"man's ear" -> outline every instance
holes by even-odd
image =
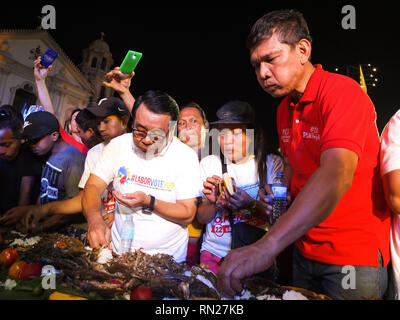
[[[210,125],[208,121],[206,121],[205,126],[206,129],[209,129],[210,127]]]
[[[52,141],[56,142],[60,137],[60,133],[58,132],[54,132],[50,134]]]
[[[130,116],[123,116],[121,119],[121,121],[123,125],[124,128],[128,129],[128,125],[130,118]]]
[[[297,49],[300,56],[300,61],[303,65],[310,61],[311,54],[312,48],[311,44],[308,40],[304,39],[301,39],[297,45]]]

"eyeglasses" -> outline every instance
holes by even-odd
[[[166,137],[168,133],[165,133],[163,130],[159,129],[154,129],[147,132],[134,128],[133,129],[133,133],[134,137],[140,140],[144,140],[147,136],[152,142],[156,142],[163,141]]]

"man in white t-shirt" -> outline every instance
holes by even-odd
[[[392,212],[391,233],[391,259],[393,275],[394,292],[396,299],[399,299],[400,275],[400,111],[398,111],[391,119],[383,131],[381,139],[381,174],[383,182],[384,191],[386,200]]]
[[[131,250],[140,249],[149,254],[162,253],[172,255],[178,263],[186,260],[188,237],[187,226],[195,217],[198,192],[201,188],[200,169],[196,154],[187,146],[174,137],[175,125],[171,126],[171,122],[178,121],[179,107],[169,95],[158,91],[149,91],[136,100],[132,113],[133,119],[133,133],[124,135],[113,140],[105,148],[85,187],[82,204],[88,223],[88,239],[91,247],[97,248],[110,245],[116,252],[120,252],[120,232],[127,214],[133,215],[135,231]],[[113,194],[118,204],[114,223],[110,231],[100,214],[100,196],[112,181],[114,190]]]

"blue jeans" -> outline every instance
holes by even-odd
[[[379,256],[379,267],[364,267],[356,266],[348,268],[343,266],[326,264],[308,259],[301,255],[295,246],[293,254],[293,285],[296,287],[307,289],[320,294],[324,294],[336,300],[361,300],[371,298],[383,298],[387,288],[388,282],[388,278],[387,267],[383,267],[383,260],[380,252],[378,252]],[[352,275],[356,277],[352,281]]]

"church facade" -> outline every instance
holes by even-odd
[[[33,63],[36,58],[41,55],[49,48],[57,52],[59,56],[55,61],[46,81],[47,85],[58,119],[64,127],[69,118],[72,111],[77,108],[85,108],[90,102],[97,101],[104,97],[112,95],[112,89],[102,86],[105,74],[112,68],[113,60],[108,44],[103,39],[103,33],[100,39],[93,42],[87,49],[83,50],[83,60],[79,67],[74,64],[64,51],[47,31],[40,29],[34,30],[0,30],[0,105],[10,104],[19,111],[32,105],[40,105],[33,75]]]

